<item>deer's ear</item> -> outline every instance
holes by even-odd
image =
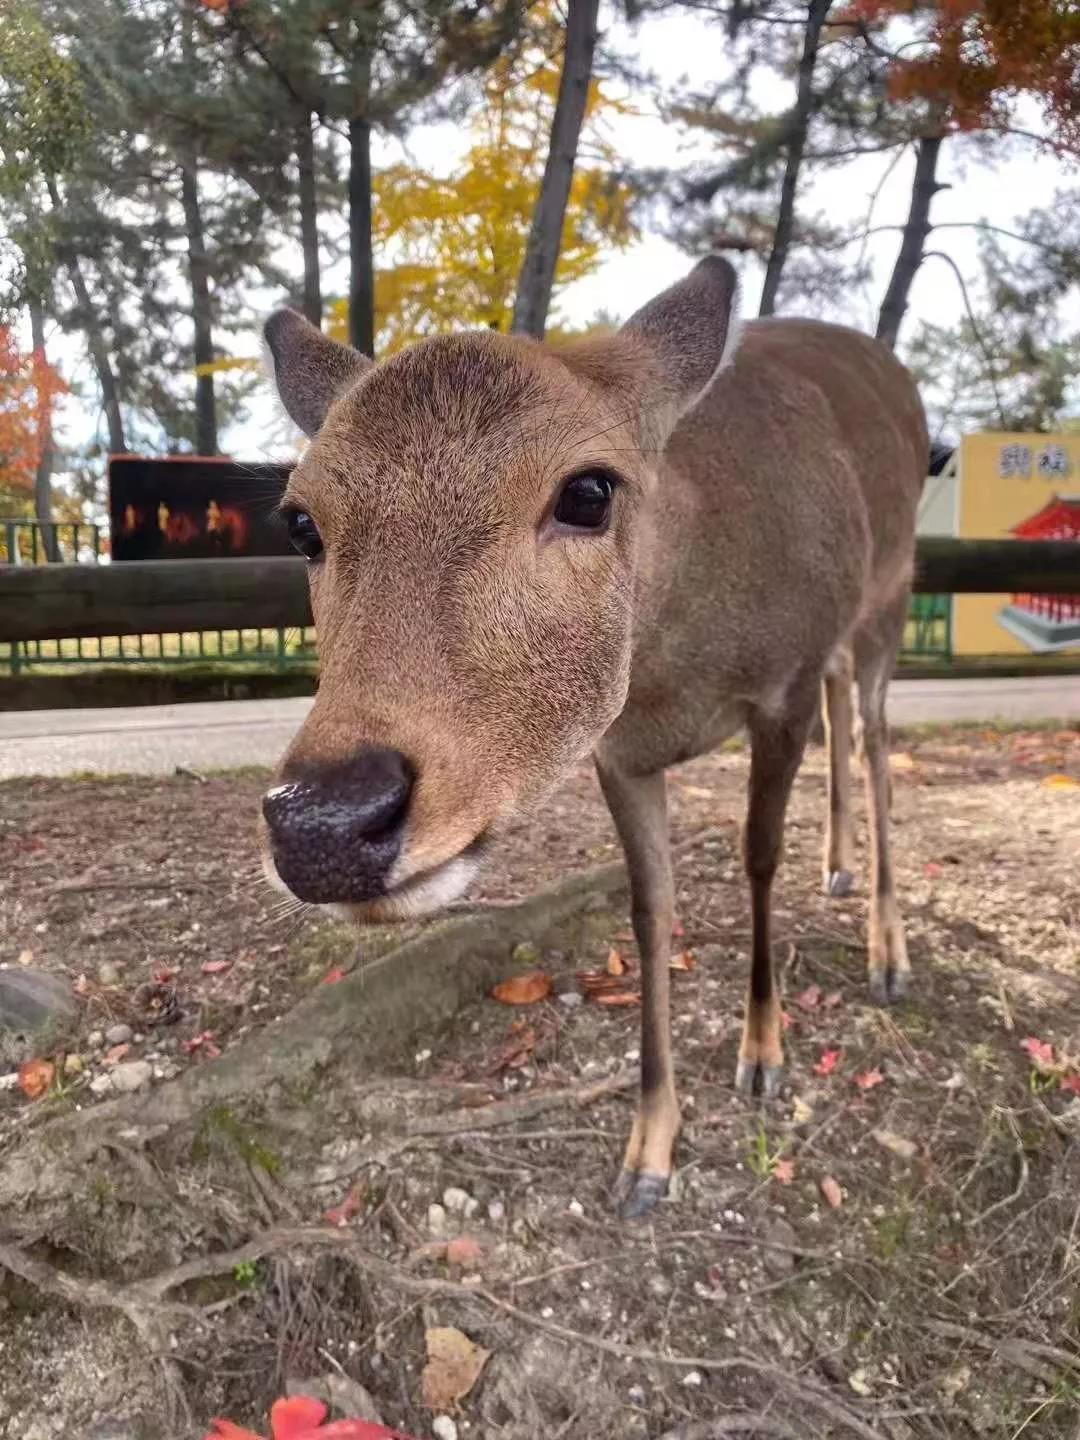
[[[286,412],[308,437],[314,436],[320,428],[333,400],[360,377],[374,363],[360,353],[329,338],[297,312],[290,309],[282,309],[273,313],[264,326],[265,355],[267,367]]]
[[[622,331],[644,347],[651,357],[650,395],[644,396],[642,429],[651,445],[661,447],[682,414],[697,402],[720,369],[731,362],[739,339],[739,281],[733,266],[720,256],[710,256],[700,261],[687,277],[648,302],[627,321]]]

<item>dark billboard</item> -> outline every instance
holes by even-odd
[[[109,462],[109,503],[112,559],[117,561],[288,555],[294,553],[275,510],[291,467],[267,463],[239,463],[225,458],[113,456]]]

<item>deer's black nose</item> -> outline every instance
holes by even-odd
[[[399,853],[415,774],[405,757],[393,749],[367,746],[347,761],[333,766],[299,767],[267,793],[262,802],[274,863],[281,879],[298,898],[314,903],[345,903],[369,900],[385,893],[386,878]]]

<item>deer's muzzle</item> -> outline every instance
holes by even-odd
[[[415,777],[412,767],[400,751],[369,745],[345,761],[326,767],[302,767],[268,792],[263,801],[263,814],[268,828],[273,862],[282,881],[299,899],[318,904],[348,904],[369,901],[385,894],[387,877],[400,852]]]

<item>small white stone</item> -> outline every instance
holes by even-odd
[[[105,1039],[109,1045],[115,1045],[127,1043],[132,1040],[133,1032],[131,1027],[125,1024],[116,1024],[105,1031]]]
[[[472,1199],[467,1192],[459,1187],[449,1187],[444,1190],[442,1198],[443,1205],[448,1212],[455,1213],[468,1213],[468,1207]]]
[[[541,1318],[546,1319],[550,1319],[554,1313],[552,1306],[544,1306],[540,1312]]]
[[[453,1419],[446,1415],[437,1415],[432,1423],[432,1432],[437,1440],[457,1440],[458,1434],[457,1426]]]
[[[100,1048],[104,1042],[104,1036],[102,1030],[92,1030],[87,1037],[87,1044],[88,1048],[95,1049]]]
[[[442,1205],[432,1203],[428,1209],[428,1229],[432,1235],[440,1236],[444,1233],[446,1224],[446,1211]]]
[[[464,1207],[464,1214],[466,1219],[471,1219],[478,1211],[480,1207],[480,1202],[474,1198],[469,1196]]]
[[[632,1404],[639,1407],[644,1407],[646,1400],[646,1396],[644,1388],[639,1385],[632,1385],[628,1391],[628,1398]]]
[[[430,1060],[432,1053],[430,1049],[425,1049],[415,1054],[415,1062],[418,1067]]]
[[[700,1372],[693,1370],[685,1375],[681,1383],[687,1387],[700,1387],[703,1383],[703,1377]]]
[[[582,1204],[575,1198],[570,1201],[567,1207],[568,1213],[578,1218],[582,1218],[585,1212]]]
[[[501,1222],[505,1217],[505,1206],[503,1202],[497,1200],[489,1203],[487,1210],[489,1220],[495,1223]]]

